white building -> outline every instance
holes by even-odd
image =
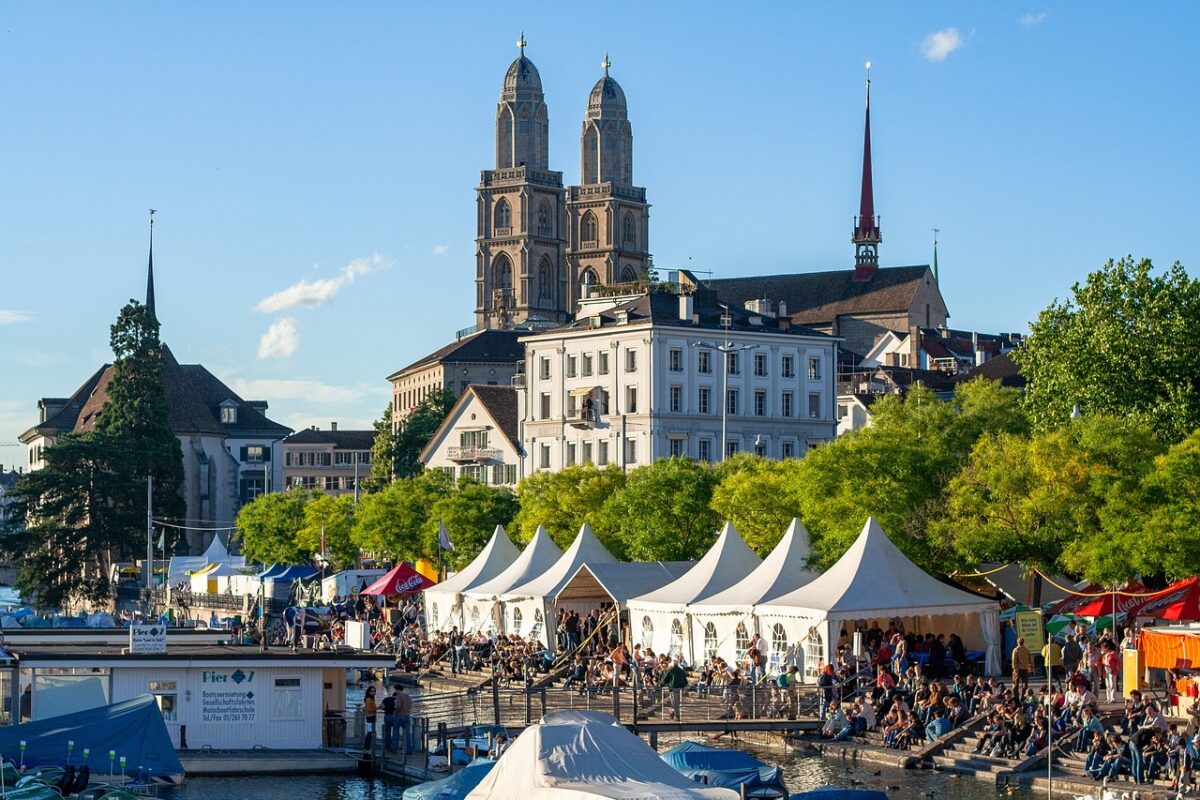
[[[614,298],[595,298],[582,301],[575,322],[521,338],[526,349],[524,378],[517,387],[524,393],[522,439],[525,454],[523,475],[585,462],[633,467],[664,457],[685,456],[710,462],[743,450],[774,458],[798,457],[835,436],[835,366],[838,339],[762,314],[735,308],[724,310],[713,294],[699,287],[694,294],[654,291]]]
[[[471,477],[482,483],[514,488],[521,474],[520,465],[523,459],[519,436],[520,398],[518,391],[511,386],[493,386],[472,384],[464,391],[420,455],[420,460],[427,468],[442,470],[454,478]]]

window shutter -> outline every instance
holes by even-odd
[[[248,447],[243,445],[240,449],[240,461],[244,463],[247,461],[248,455]]]
[[[264,445],[262,448],[264,462],[271,462],[272,447],[269,445]]]

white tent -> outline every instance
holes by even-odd
[[[820,664],[829,662],[841,630],[852,631],[855,622],[901,620],[909,633],[958,633],[967,648],[986,651],[985,671],[989,676],[1000,673],[1000,644],[997,603],[946,584],[925,573],[896,548],[872,516],[848,551],[824,574],[796,590],[754,608],[760,630],[772,631],[778,624],[789,641],[801,645],[805,651],[804,678],[814,679]]]
[[[462,592],[462,616],[466,621],[465,630],[499,630],[503,628],[501,610],[497,602],[499,596],[513,588],[528,582],[550,569],[562,556],[562,552],[540,524],[534,535],[516,560],[500,574],[490,580]],[[435,602],[427,610],[427,621],[436,628],[439,613],[446,613],[446,609]]]
[[[364,588],[368,587],[388,571],[379,567],[371,569],[358,569],[344,570],[323,578],[321,584],[322,601],[326,603],[331,603],[334,597],[351,598]],[[257,589],[257,575],[255,579],[254,588]]]
[[[819,573],[808,570],[807,561],[811,552],[809,534],[800,521],[794,518],[783,536],[773,550],[748,577],[725,590],[695,603],[690,608],[691,625],[690,634],[696,660],[701,661],[718,654],[732,664],[743,658],[750,638],[756,630],[752,606],[768,603],[812,581]],[[786,635],[773,637],[769,634],[781,631],[759,631],[770,646],[768,652],[773,671],[791,663],[799,664],[802,651],[798,651],[794,644],[789,648]]]
[[[506,626],[514,629],[524,627],[529,629],[527,636],[537,638],[545,644],[553,642],[555,632],[545,630],[554,624],[554,600],[583,564],[616,563],[616,559],[604,548],[589,525],[585,522],[571,545],[555,564],[537,577],[500,594],[503,605]],[[522,626],[527,620],[533,620],[532,626]]]
[[[760,559],[747,545],[731,523],[727,523],[706,555],[681,577],[657,590],[630,600],[628,605],[631,633],[634,642],[657,653],[666,653],[683,658],[689,663],[695,663],[695,656],[701,654],[701,649],[688,640],[690,606],[727,589],[743,580],[761,564]]]
[[[185,580],[192,573],[200,570],[212,564],[226,564],[236,567],[245,566],[245,556],[231,556],[219,533],[215,533],[212,540],[204,553],[198,556],[174,556],[170,559],[168,569],[168,583],[172,586]]]
[[[228,586],[228,579],[232,576],[244,575],[244,568],[238,568],[225,563],[213,563],[194,573],[190,577],[190,585],[192,593],[211,594],[216,594],[225,590]]]
[[[462,602],[462,594],[474,587],[485,583],[498,576],[519,557],[520,552],[510,539],[502,526],[497,525],[489,541],[472,562],[452,576],[423,592],[428,630],[450,630],[455,625],[464,630],[465,624]],[[435,623],[430,612],[435,605],[440,612]]]
[[[466,796],[467,800],[596,800],[607,798],[618,800],[736,800],[739,794],[729,789],[705,787],[684,776],[669,765],[651,748],[605,713],[581,711],[564,711],[547,714],[540,723],[528,727],[516,738],[484,779]]]

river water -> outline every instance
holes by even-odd
[[[1022,791],[1000,792],[972,778],[932,771],[907,771],[864,764],[857,765],[813,755],[785,754],[775,748],[754,751],[765,762],[783,765],[789,790],[795,792],[831,784],[843,786],[859,785],[887,791],[889,797],[905,800],[912,798],[934,798],[938,800],[999,800],[1003,798],[1030,800],[1034,794]],[[399,800],[405,787],[397,782],[357,777],[329,776],[276,777],[255,778],[192,778],[183,786],[165,795],[170,800],[374,800]]]

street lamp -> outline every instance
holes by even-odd
[[[728,306],[722,305],[723,310],[720,319],[721,325],[724,330],[724,344],[718,345],[702,341],[690,343],[694,347],[703,347],[716,350],[723,355],[722,386],[722,394],[720,399],[722,411],[721,440],[721,455],[720,460],[723,464],[727,457],[728,384],[729,364],[729,354],[732,353],[755,349],[756,345],[751,344],[739,345],[733,345],[730,341],[730,330],[732,319]]]

